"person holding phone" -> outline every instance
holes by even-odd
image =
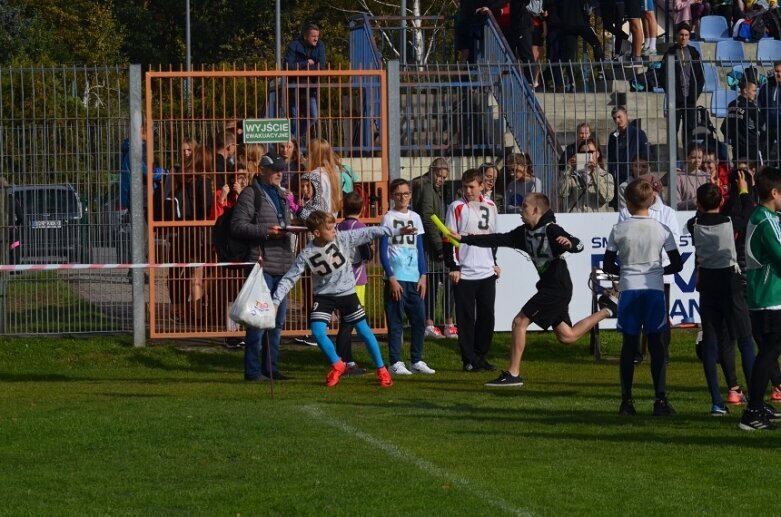
[[[560,203],[560,210],[568,212],[610,212],[614,210],[609,204],[613,199],[615,190],[613,176],[606,171],[603,157],[596,139],[590,137],[578,143],[575,166],[569,165],[560,179],[558,186],[558,191]]]

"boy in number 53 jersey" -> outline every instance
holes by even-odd
[[[334,215],[316,210],[306,220],[307,229],[315,236],[300,253],[291,267],[279,282],[273,296],[274,305],[278,305],[307,268],[311,271],[313,279],[314,301],[310,315],[310,329],[320,348],[333,365],[326,379],[326,387],[335,386],[346,369],[346,365],[338,355],[333,344],[326,333],[333,312],[338,309],[342,321],[351,323],[364,342],[376,366],[381,387],[392,386],[390,375],[384,365],[377,341],[365,319],[365,312],[355,292],[356,281],[352,269],[351,258],[355,247],[382,236],[405,235],[414,235],[416,228],[407,226],[396,230],[385,227],[373,227],[336,233]]]

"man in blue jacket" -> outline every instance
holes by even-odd
[[[781,129],[781,60],[774,61],[774,76],[769,78],[767,83],[760,90],[757,101],[759,108],[761,117],[765,126],[767,134],[767,140],[759,143],[767,145],[764,155],[770,164],[778,167],[781,162],[781,157],[779,153],[779,146],[781,143],[781,138],[779,138],[779,129]]]
[[[308,77],[291,77],[288,82],[290,87],[288,95],[288,114],[293,123],[292,128],[302,147],[306,147],[309,128],[315,123],[318,117],[318,89],[316,77]],[[290,43],[285,51],[285,63],[287,70],[323,70],[326,66],[326,50],[324,42],[320,38],[320,29],[315,23],[309,23],[304,26],[301,36]]]
[[[650,156],[650,147],[645,132],[629,122],[627,111],[624,106],[617,106],[612,109],[611,115],[616,125],[616,130],[609,135],[607,154],[608,160],[608,170],[614,177],[614,184],[616,188],[630,177],[630,164],[637,156],[644,156],[647,160]],[[618,197],[616,192],[614,199]]]

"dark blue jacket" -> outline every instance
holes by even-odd
[[[607,151],[608,165],[608,171],[615,176],[616,186],[630,177],[630,162],[638,156],[642,156],[650,160],[650,148],[647,137],[643,130],[630,123],[623,134],[619,133],[617,130],[611,133],[609,138]]]
[[[771,139],[775,136],[778,140],[778,130],[781,129],[781,85],[778,84],[774,76],[770,76],[766,85],[761,88],[757,98],[757,103],[760,109],[760,113]]]
[[[129,208],[130,190],[130,143],[129,139],[125,139],[122,143],[121,152],[120,177],[120,208]],[[156,189],[162,179],[163,179],[167,172],[163,167],[155,166],[153,172],[153,188]],[[142,158],[141,167],[144,186],[144,190],[146,187],[147,164],[146,161],[146,143],[142,142]],[[146,197],[144,203],[146,205]]]
[[[313,48],[304,41],[303,37],[299,37],[288,45],[285,54],[285,64],[288,70],[320,70],[325,68],[326,62],[326,48],[323,40],[319,40]],[[316,63],[313,65],[308,65],[308,59],[312,59]]]

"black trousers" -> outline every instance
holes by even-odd
[[[496,290],[496,277],[492,276],[486,279],[476,280],[461,280],[454,287],[456,317],[458,328],[458,338],[463,364],[479,364],[483,360],[489,351],[494,331],[495,321],[494,309]]]
[[[777,328],[770,328],[766,323],[766,316],[761,313],[765,311],[752,311],[751,315],[754,338],[758,346],[758,352],[752,372],[749,388],[749,402],[748,406],[752,409],[761,409],[763,402],[764,396],[781,351],[781,333]]]

